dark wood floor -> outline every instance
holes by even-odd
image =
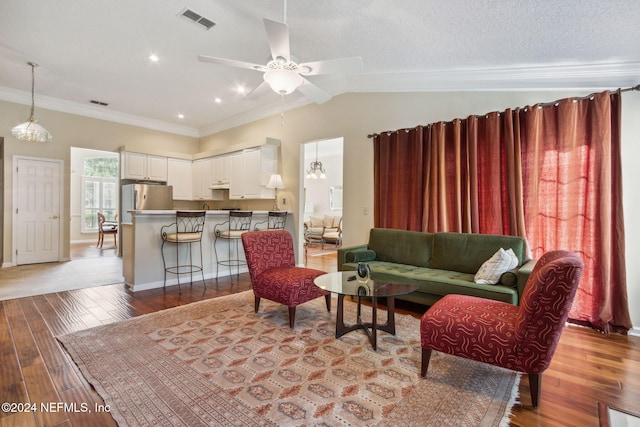
[[[38,406],[38,412],[0,412],[0,426],[115,426],[108,413],[56,412],[42,412],[39,407],[43,403],[87,404],[92,410],[95,404],[102,404],[102,400],[81,375],[75,365],[60,347],[54,336],[119,321],[160,310],[250,289],[249,275],[242,274],[238,283],[231,284],[228,278],[207,282],[206,290],[200,282],[185,288],[179,295],[177,287],[131,293],[122,285],[111,285],[10,300],[0,302],[0,401],[16,404],[30,403]],[[598,426],[598,403],[602,402],[621,409],[637,410],[640,399],[640,338],[617,335],[604,335],[589,329],[574,327],[566,327],[551,366],[543,376],[542,400],[537,411],[531,407],[527,379],[524,375],[520,388],[522,402],[514,407],[512,420],[512,426]],[[308,257],[308,266],[335,272],[335,254]],[[398,311],[420,317],[425,307],[398,303]]]

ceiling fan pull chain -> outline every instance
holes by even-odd
[[[284,107],[284,94],[281,94],[281,127],[284,127],[285,122]]]

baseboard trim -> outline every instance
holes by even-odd
[[[640,327],[633,327],[629,330],[628,335],[638,337],[640,337]]]

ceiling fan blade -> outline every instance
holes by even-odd
[[[326,92],[308,80],[303,78],[303,84],[296,89],[302,93],[317,104],[321,104],[331,99],[331,95]]]
[[[268,40],[273,60],[279,57],[285,58],[288,62],[290,59],[289,31],[286,24],[264,18],[264,22]]]
[[[251,101],[259,99],[262,96],[270,91],[271,91],[271,87],[269,85],[266,81],[263,81],[262,83],[257,86],[242,99]]]
[[[259,71],[266,71],[266,67],[264,65],[254,64],[246,62],[227,59],[219,58],[212,57],[203,55],[198,55],[198,60],[202,62],[208,62],[228,66],[249,69]]]
[[[310,62],[299,64],[300,74],[305,75],[332,74],[356,74],[362,72],[364,68],[362,58],[360,57],[348,57],[346,58],[340,58],[321,61]],[[307,68],[311,70],[308,73],[306,70]]]

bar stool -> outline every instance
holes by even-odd
[[[166,288],[167,273],[176,274],[179,287],[179,291],[181,294],[180,281],[180,274],[190,274],[190,282],[192,286],[193,272],[201,272],[203,284],[206,287],[203,270],[202,243],[201,241],[204,227],[206,211],[176,211],[176,222],[161,227],[161,234],[163,242],[161,248],[164,270],[164,287]],[[164,247],[167,243],[176,245],[176,264],[168,267],[165,257]],[[200,253],[200,265],[194,264],[192,254],[192,246],[195,242],[199,245]],[[180,246],[187,245],[188,263],[180,263]]]
[[[285,228],[285,226],[287,215],[287,211],[269,211],[267,220],[259,222],[255,226],[253,231],[257,231],[265,229],[260,227],[266,225],[266,229],[283,229]]]
[[[250,230],[253,211],[230,211],[228,220],[215,226],[214,229],[215,238],[214,243],[214,251],[216,258],[216,280],[218,279],[219,267],[220,265],[229,267],[229,272],[232,284],[233,283],[232,272],[233,265],[237,268],[237,276],[239,276],[239,270],[241,265],[246,265],[246,261],[240,259],[239,244],[242,234]],[[217,251],[217,243],[219,239],[228,240],[228,256],[226,260],[221,260]],[[232,257],[232,242],[235,242],[235,257]]]

